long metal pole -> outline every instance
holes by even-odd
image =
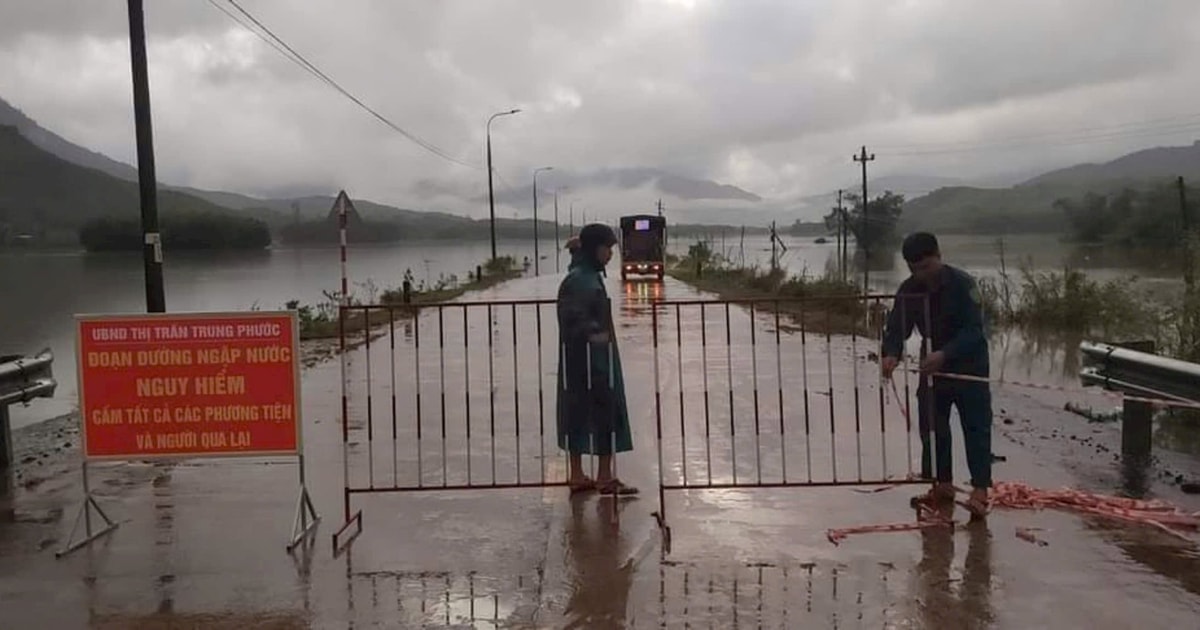
[[[539,237],[538,222],[538,201],[537,174],[542,171],[548,171],[553,170],[553,167],[541,167],[534,170],[533,177],[533,209],[534,231],[534,264],[535,276],[540,275]]]
[[[494,261],[497,257],[496,232],[496,223],[494,202],[493,181],[492,154],[490,135],[490,125],[494,119],[501,116],[512,115],[520,112],[520,109],[514,109],[509,111],[496,113],[489,117],[486,127],[487,166],[488,174],[489,205],[491,252],[491,257]]]
[[[1194,284],[1193,263],[1191,259],[1191,230],[1190,219],[1188,213],[1184,177],[1180,176],[1177,179],[1178,192],[1181,216],[1181,224],[1182,230],[1184,263],[1183,272],[1186,286],[1188,290],[1191,290]]]
[[[533,177],[533,224],[534,240],[534,263],[535,277],[540,275],[539,251],[538,214],[538,202],[537,185],[536,183],[538,170],[535,170]]]
[[[558,194],[558,189],[555,190],[554,205],[554,216],[555,248],[556,257],[555,258],[555,270],[557,274],[560,270],[560,254],[561,248],[559,232]]]
[[[496,226],[493,185],[492,160],[492,153],[490,137],[490,127],[491,119],[489,119],[487,130],[487,158],[488,180],[489,204],[490,225],[491,259],[493,260],[497,259]]]
[[[867,162],[875,159],[874,154],[867,155],[865,144],[861,149],[861,155],[853,157],[854,161],[860,162],[862,167],[862,230],[859,235],[860,245],[864,254],[864,278],[863,289],[864,293],[869,293],[870,239],[868,232],[869,228],[869,221],[867,179]]]
[[[146,300],[148,312],[156,313],[166,312],[162,267],[163,258],[161,236],[159,231],[151,115],[146,52],[143,4],[141,0],[128,0],[129,27],[138,167]]]

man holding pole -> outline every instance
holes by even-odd
[[[968,501],[962,504],[977,518],[987,514],[992,463],[991,442],[992,409],[989,382],[989,358],[980,293],[976,281],[968,273],[942,263],[938,242],[933,234],[921,232],[908,235],[902,246],[902,254],[912,274],[898,289],[894,306],[887,319],[881,364],[883,376],[890,379],[904,351],[905,342],[916,326],[925,342],[922,347],[920,369],[922,377],[917,391],[919,426],[922,444],[921,477],[935,479],[933,489],[919,500],[926,502],[954,501],[950,417],[951,406],[957,408],[962,426],[972,490]],[[931,426],[934,440],[931,454],[930,436]]]

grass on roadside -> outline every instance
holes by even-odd
[[[365,308],[353,310],[345,319],[346,334],[360,333],[372,327],[388,323],[392,320],[410,317],[424,307],[449,302],[469,292],[484,290],[520,276],[522,272],[513,258],[506,256],[490,261],[482,267],[483,274],[476,275],[475,271],[469,272],[467,281],[463,282],[455,275],[440,277],[435,283],[415,282],[410,270],[405,272],[401,286],[379,292],[369,280],[362,287],[367,294],[366,301],[352,294],[348,297],[351,305]],[[323,299],[314,305],[302,304],[297,300],[288,301],[285,308],[298,311],[301,340],[334,338],[339,335],[338,313],[341,297],[338,292],[322,291]],[[406,301],[404,287],[406,282],[410,288]]]

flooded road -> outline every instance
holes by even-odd
[[[634,452],[619,457],[618,474],[643,492],[633,500],[568,495],[554,433],[556,338],[553,306],[510,305],[491,308],[424,310],[417,321],[385,326],[347,357],[349,441],[342,440],[339,361],[324,362],[304,372],[304,440],[310,491],[323,519],[315,537],[292,556],[284,551],[298,490],[294,460],[195,460],[173,464],[121,463],[93,465],[92,488],[120,529],[89,547],[56,561],[81,496],[78,467],[66,458],[34,466],[0,526],[0,619],[4,628],[344,628],[351,627],[608,628],[755,628],[1192,627],[1200,608],[1196,549],[1155,531],[1123,527],[1055,512],[995,512],[984,525],[854,537],[835,547],[825,538],[828,527],[913,520],[907,501],[918,488],[903,485],[868,494],[859,487],[671,489],[659,505],[659,477],[669,486],[807,484],[904,478],[920,450],[898,401],[880,388],[872,340],[798,333],[796,325],[776,326],[773,315],[731,307],[727,336],[724,307],[685,307],[660,310],[657,353],[649,299],[694,300],[696,293],[677,283],[625,286],[610,278],[631,412]],[[1116,426],[1088,424],[1062,411],[1061,395],[996,388],[995,476],[1050,487],[1073,485],[1118,494],[1123,480],[1111,454],[1120,440]],[[557,278],[524,279],[470,297],[471,301],[552,298]],[[343,554],[333,555],[330,536],[343,522],[344,470],[352,489],[351,512],[361,510],[363,530]],[[1151,483],[1150,493],[1200,509],[1168,484]],[[1016,538],[1017,526],[1041,528],[1042,547]],[[672,534],[667,553],[653,513],[664,512]],[[966,479],[960,433],[955,430],[956,479]],[[513,488],[444,490],[440,487],[494,485]],[[662,419],[661,469],[656,441]],[[1168,465],[1189,472],[1190,460]]]

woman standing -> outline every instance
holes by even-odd
[[[615,335],[610,303],[604,284],[604,272],[618,238],[610,228],[601,224],[589,224],[579,232],[579,248],[572,261],[572,266],[560,286],[557,301],[560,348],[557,415],[558,445],[569,453],[569,483],[572,493],[595,489],[604,494],[637,494],[637,489],[623,483],[615,476],[613,458],[616,453],[633,450],[622,370]],[[599,459],[596,479],[592,480],[583,472],[582,459],[583,454],[597,455]]]

